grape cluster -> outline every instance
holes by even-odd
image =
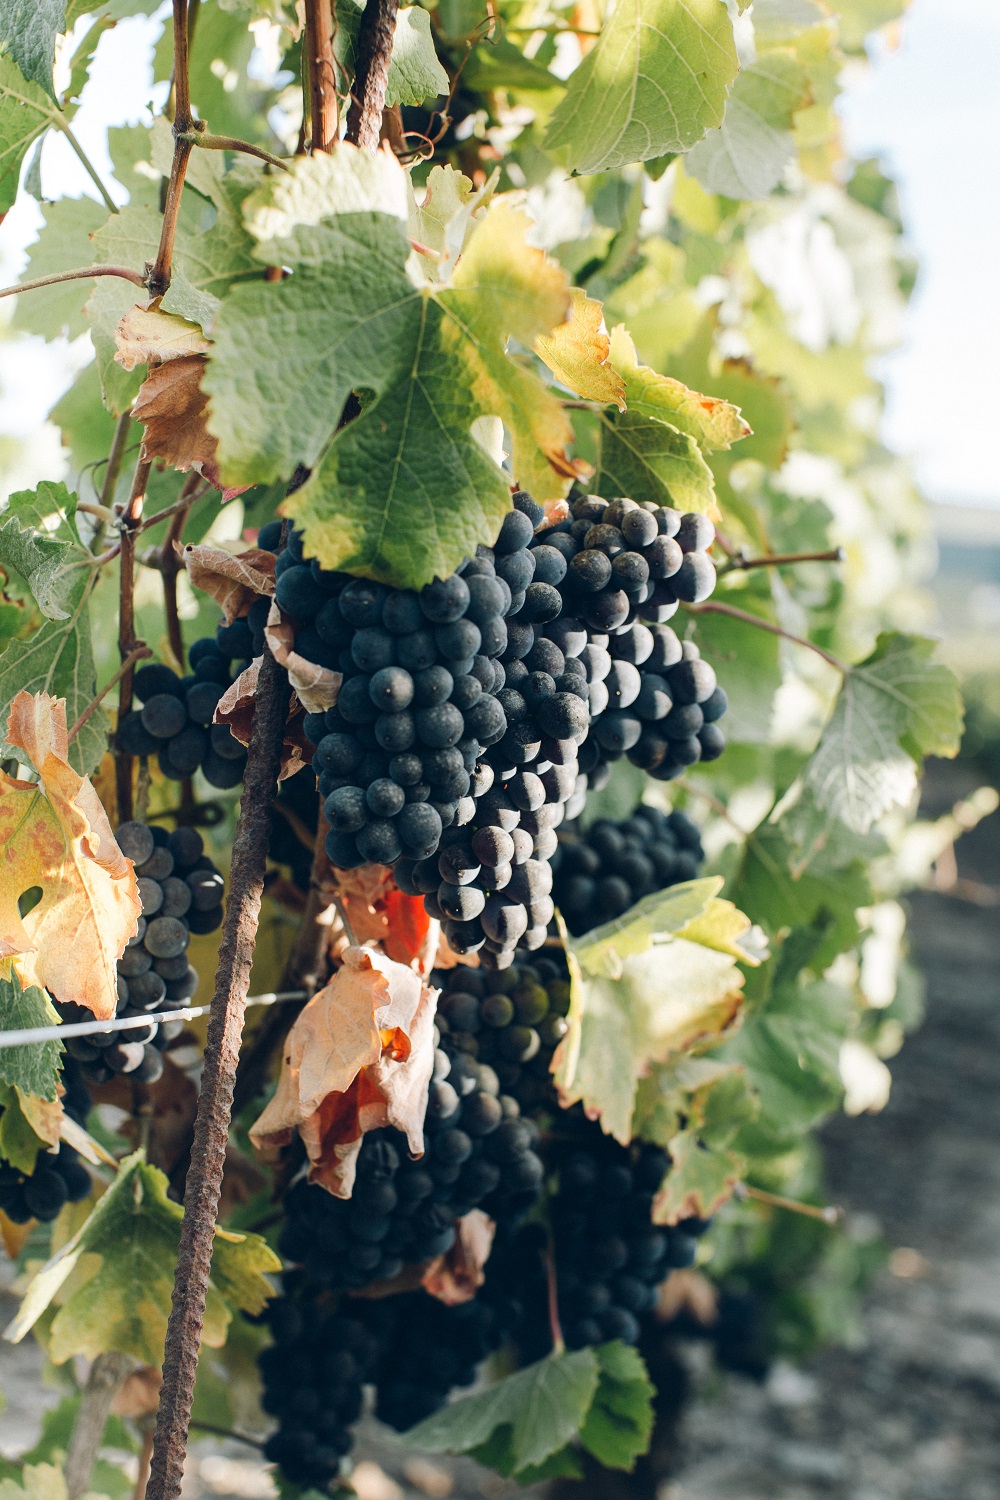
[[[673,779],[694,763],[715,760],[726,744],[717,722],[727,710],[727,697],[693,642],[681,642],[665,622],[676,613],[679,602],[700,603],[713,592],[716,572],[707,552],[714,539],[714,527],[705,516],[623,498],[610,501],[589,494],[574,501],[569,518],[535,534],[533,549],[544,557],[545,574],[560,591],[565,612],[558,622],[561,637],[572,640],[586,678],[579,689],[589,708],[589,733],[580,753],[580,768],[596,788],[608,775],[600,768],[624,755],[659,780]]]
[[[191,934],[210,934],[222,924],[223,877],[206,853],[198,831],[182,825],[169,835],[161,827],[133,821],[120,825],[115,834],[121,850],[135,864],[142,909],[135,938],[131,939],[118,963],[118,1016],[139,1016],[145,1013],[184,1009],[194,997],[200,977],[186,956]],[[98,1085],[121,1073],[144,1083],[154,1082],[163,1072],[162,1051],[181,1034],[184,1022],[179,1019],[117,1031],[100,1032],[67,1039],[67,1052],[80,1063],[83,1077],[89,1084]],[[77,1005],[63,1005],[59,1010],[64,1021],[90,1019],[90,1012]]]
[[[460,968],[434,976],[433,983],[446,986],[438,1010],[437,1048],[425,1122],[425,1155],[416,1162],[408,1157],[405,1137],[391,1128],[368,1133],[362,1142],[353,1194],[349,1200],[336,1199],[323,1189],[299,1181],[286,1196],[286,1222],[279,1245],[285,1258],[301,1264],[314,1281],[333,1287],[359,1288],[398,1275],[403,1268],[448,1252],[455,1240],[455,1221],[478,1206],[510,1223],[536,1203],[545,1172],[536,1148],[539,1130],[527,1112],[549,1097],[546,1084],[552,1051],[564,1032],[570,993],[565,968],[546,958],[533,965],[518,964],[500,974]]]
[[[25,1224],[32,1218],[45,1222],[53,1221],[67,1202],[78,1202],[87,1197],[91,1188],[91,1178],[75,1150],[63,1141],[55,1154],[45,1151],[39,1153],[33,1170],[29,1175],[7,1162],[0,1159],[0,1209],[14,1224]]]
[[[336,705],[324,714],[307,714],[304,731],[316,747],[313,761],[331,830],[327,843],[331,861],[341,869],[368,863],[394,864],[402,855],[418,861],[436,854],[443,829],[470,821],[475,798],[492,784],[492,774],[480,762],[485,747],[503,739],[508,723],[494,693],[504,676],[495,659],[507,648],[506,617],[512,593],[487,558],[472,559],[462,571],[415,591],[394,589],[304,562],[301,536],[293,531],[276,564],[276,601],[296,625],[295,650],[306,659],[344,674]],[[523,536],[512,537],[506,522],[496,547],[499,553],[520,548]]]
[[[645,896],[696,877],[704,855],[697,827],[679,809],[668,814],[641,804],[627,820],[598,819],[584,831],[572,830],[561,834],[553,863],[553,897],[572,935],[579,936],[620,915]]]
[[[182,677],[165,664],[153,662],[138,668],[134,682],[135,695],[144,706],[125,715],[117,729],[117,744],[129,754],[148,757],[155,754],[163,775],[176,781],[192,776],[199,766],[211,786],[229,790],[241,782],[246,760],[246,748],[233,736],[228,725],[212,723],[218,701],[234,679],[233,659],[242,659],[245,649],[252,644],[250,629],[244,620],[220,626],[215,636],[195,640],[188,653],[190,672]]]
[[[264,1409],[279,1420],[279,1427],[265,1443],[266,1458],[278,1464],[291,1483],[322,1491],[337,1474],[353,1440],[348,1430],[361,1411],[364,1384],[375,1377],[381,1352],[381,1342],[360,1317],[338,1309],[327,1293],[299,1273],[287,1271],[283,1278],[283,1296],[271,1300],[266,1314],[275,1342],[259,1354]]]

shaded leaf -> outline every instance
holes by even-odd
[[[455,1306],[471,1301],[485,1281],[485,1266],[491,1251],[496,1229],[494,1221],[480,1209],[473,1209],[456,1220],[454,1243],[447,1253],[437,1257],[427,1266],[420,1283],[426,1292],[448,1306]]]
[[[618,1340],[598,1346],[595,1350],[600,1366],[598,1387],[580,1433],[580,1442],[599,1462],[607,1467],[631,1472],[637,1459],[648,1450],[654,1422],[653,1398],[656,1394],[640,1352]]]
[[[653,1223],[673,1225],[689,1217],[709,1218],[730,1198],[735,1187],[745,1175],[747,1164],[744,1157],[733,1151],[708,1147],[693,1130],[683,1130],[666,1144],[673,1163],[653,1201]]]
[[[554,111],[544,144],[570,170],[592,174],[686,150],[723,119],[727,91],[739,69],[730,21],[723,0],[621,0],[603,27],[598,41],[570,77],[564,98]]]
[[[24,1091],[15,1084],[0,1084],[0,1157],[28,1176],[34,1172],[38,1153],[59,1144],[63,1107],[59,1100],[46,1100]]]
[[[65,0],[0,0],[0,47],[4,48],[25,79],[39,86],[55,102],[53,75],[56,37],[67,30]]]
[[[759,53],[756,61],[741,70],[728,100],[723,122],[693,147],[686,160],[685,167],[709,192],[749,201],[767,197],[777,186],[794,154],[793,115],[809,101],[809,84],[806,72],[792,50],[775,48]]]
[[[25,80],[15,63],[6,57],[0,55],[0,217],[8,211],[16,199],[21,166],[32,142],[47,129],[50,123],[52,106],[43,90],[36,84]]]
[[[14,568],[27,583],[43,615],[50,619],[62,621],[68,620],[88,575],[80,565],[89,563],[90,555],[80,541],[75,529],[76,496],[68,491],[64,484],[42,481],[34,491],[21,491],[11,496],[0,518],[0,561],[6,569]]]
[[[20,692],[13,702],[7,731],[8,741],[39,771],[39,784],[18,780],[0,771],[0,849],[3,855],[3,876],[0,882],[0,957],[15,957],[22,977],[49,990],[59,1002],[82,1004],[102,1020],[114,1016],[117,1002],[117,961],[136,930],[141,907],[133,865],[119,851],[106,814],[90,782],[71,768],[67,759],[65,703],[42,694]],[[42,889],[42,899],[21,919],[17,903],[22,893],[36,885]]]

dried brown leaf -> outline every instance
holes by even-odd
[[[200,381],[206,362],[203,354],[182,354],[151,368],[133,404],[133,416],[145,426],[141,455],[144,460],[160,459],[180,472],[195,470],[222,492],[224,502],[249,487],[223,488],[217,464],[217,441],[207,428],[208,398],[201,389]]]
[[[256,1148],[270,1152],[286,1144],[297,1127],[311,1162],[309,1177],[339,1197],[350,1198],[362,1136],[370,1130],[393,1126],[405,1134],[414,1157],[423,1153],[423,1123],[433,1062],[433,1027],[438,991],[429,990],[415,971],[370,948],[351,947],[345,951],[341,968],[298,1016],[286,1040],[279,1089],[249,1133]]]
[[[287,671],[290,683],[307,712],[320,713],[335,705],[344,674],[308,661],[293,650],[295,633],[291,622],[273,601],[265,628],[267,643],[277,662]]]
[[[448,1306],[455,1306],[472,1300],[485,1281],[485,1267],[490,1255],[496,1230],[495,1222],[482,1210],[474,1209],[457,1220],[455,1241],[450,1250],[430,1263],[422,1279],[422,1285],[427,1292]]]
[[[262,596],[272,596],[274,592],[275,554],[254,547],[236,554],[215,546],[187,544],[180,553],[192,586],[208,594],[220,604],[227,624],[246,616],[256,599]]]
[[[221,697],[216,707],[213,722],[228,725],[235,738],[245,746],[249,746],[255,709],[257,685],[262,658],[256,658],[236,679]],[[312,748],[306,740],[304,732],[305,709],[294,692],[290,699],[280,762],[279,780],[289,779],[311,761]]]

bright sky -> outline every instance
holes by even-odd
[[[887,441],[916,461],[918,478],[931,498],[1000,506],[1000,459],[996,437],[1000,395],[1000,296],[997,292],[1000,235],[1000,0],[913,0],[895,50],[879,44],[870,70],[857,70],[843,103],[848,145],[858,155],[882,154],[899,183],[904,214],[922,270],[903,349],[886,360],[881,371],[888,385]],[[148,43],[159,27],[142,17],[122,22],[102,40],[75,130],[99,170],[111,176],[103,140],[106,125],[135,121],[149,98]],[[53,377],[67,379],[76,362],[28,340],[16,350],[0,343],[0,433],[36,434],[53,399]],[[18,276],[41,216],[36,204],[23,196],[0,227],[0,281],[7,284]],[[42,166],[44,191],[75,194],[94,191],[66,142],[53,131],[46,140]],[[33,468],[54,439],[51,433],[34,444]]]

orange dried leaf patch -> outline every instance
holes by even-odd
[[[253,548],[234,554],[216,546],[187,544],[180,553],[192,586],[208,594],[220,604],[227,624],[246,616],[257,597],[273,595],[275,584],[274,575],[276,558],[273,553]]]
[[[249,1133],[256,1148],[270,1153],[288,1143],[297,1127],[310,1161],[309,1178],[343,1199],[351,1196],[362,1138],[368,1131],[392,1126],[405,1134],[414,1157],[423,1154],[423,1124],[433,1063],[433,1027],[438,991],[428,989],[419,974],[370,948],[351,947],[344,954],[341,968],[298,1016],[286,1040],[278,1091]]]
[[[134,869],[117,845],[107,815],[90,782],[69,766],[65,700],[22,691],[14,698],[8,723],[8,741],[22,751],[41,776],[38,784],[21,781],[0,771],[0,958],[13,957],[23,981],[44,987],[60,1002],[82,1004],[102,1020],[114,1015],[117,1001],[116,964],[137,927],[141,906]],[[36,886],[43,892],[40,901],[22,918],[19,913],[18,898]]]
[[[185,354],[152,367],[133,404],[133,416],[145,426],[141,455],[144,460],[160,459],[180,472],[195,470],[222,492],[224,502],[250,486],[222,487],[217,461],[217,440],[207,429],[208,400],[200,384],[206,361],[202,354]]]

